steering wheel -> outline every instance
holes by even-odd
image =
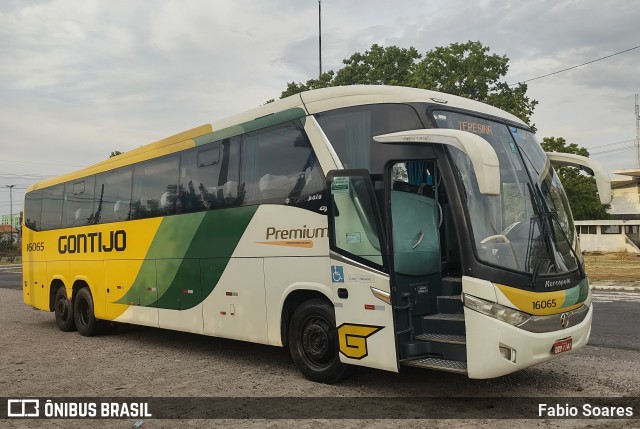
[[[485,244],[490,241],[500,239],[504,243],[510,243],[508,236],[511,231],[515,229],[515,227],[521,223],[520,221],[516,221],[507,227],[499,234],[492,235],[485,238],[479,243],[484,244]]]
[[[492,241],[499,241],[503,243],[508,245],[515,267],[519,269],[518,259],[515,252],[512,244],[508,237],[509,233],[513,231],[521,222],[520,221],[516,221],[503,230],[500,234],[491,235],[486,237],[480,241],[480,244],[484,244],[488,243]]]

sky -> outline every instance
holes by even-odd
[[[200,125],[210,123],[257,106],[280,95],[289,81],[304,82],[318,74],[318,1],[309,0],[1,0],[0,11],[0,215],[10,213],[10,192],[6,185],[13,185],[13,213],[22,210],[25,187],[39,180],[77,170],[107,158],[113,150],[126,151]],[[640,2],[624,0],[537,1],[481,0],[416,1],[404,0],[322,0],[322,70],[339,70],[343,59],[376,43],[385,46],[414,47],[421,53],[456,42],[481,41],[492,53],[508,56],[510,67],[504,81],[515,83],[583,63],[640,45],[637,23],[640,13]],[[637,167],[633,143],[636,136],[635,94],[640,92],[640,48],[608,59],[528,83],[527,95],[539,102],[532,117],[540,138],[554,136],[585,147],[608,171]]]

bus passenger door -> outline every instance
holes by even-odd
[[[385,241],[378,207],[368,170],[339,170],[330,172],[327,177],[329,226],[332,286],[341,361],[345,363],[382,369],[398,372],[393,316]]]

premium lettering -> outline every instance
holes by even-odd
[[[272,239],[277,240],[307,239],[316,238],[323,238],[328,236],[328,228],[308,228],[304,224],[302,228],[294,229],[288,229],[281,230],[274,227],[268,227],[266,233],[266,240]]]
[[[107,234],[100,232],[94,232],[86,234],[66,235],[60,236],[58,240],[58,252],[61,254],[92,253],[101,252],[124,251],[126,248],[126,232],[123,230],[111,231]]]

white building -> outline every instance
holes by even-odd
[[[591,220],[589,221],[575,221],[577,231],[580,238],[580,247],[583,252],[619,252],[640,253],[640,220]]]
[[[610,208],[608,212],[611,216],[610,220],[575,221],[577,231],[580,237],[581,250],[589,252],[623,252],[640,253],[640,169],[615,170],[613,174],[625,177],[613,178],[611,182],[612,199]]]
[[[613,219],[632,220],[640,220],[640,169],[613,170],[613,174],[626,177],[614,178],[611,181],[612,195],[611,207],[609,211]]]

